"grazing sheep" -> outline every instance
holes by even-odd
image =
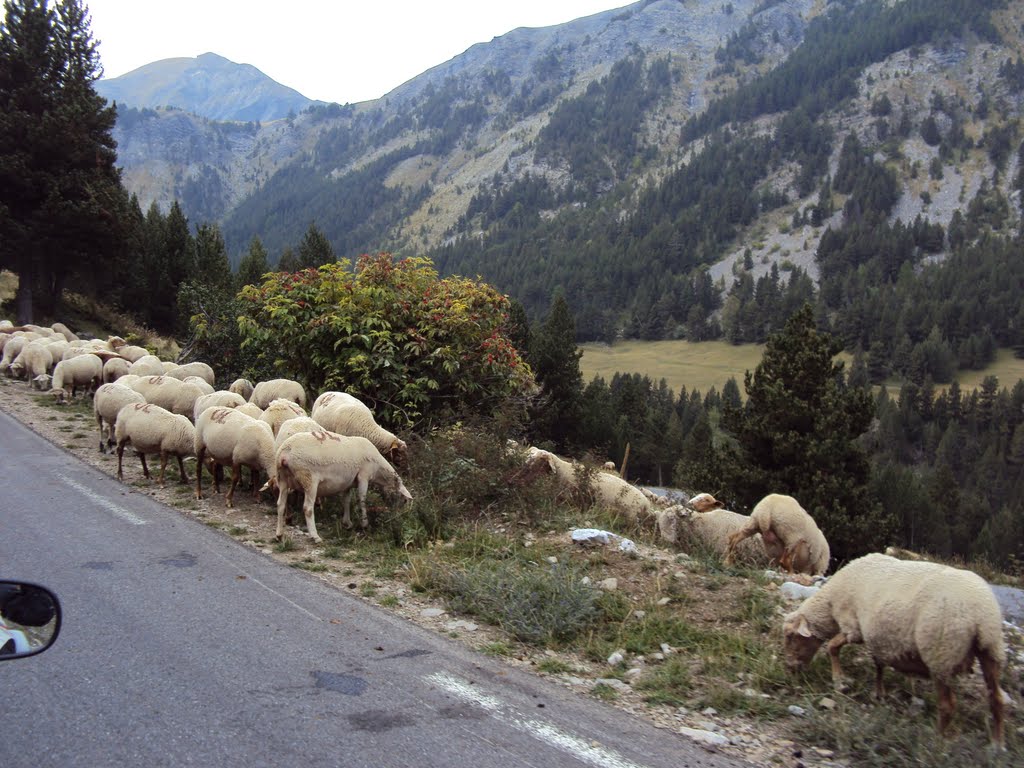
[[[247,402],[252,394],[254,387],[252,383],[249,380],[242,378],[237,379],[229,386],[228,391],[236,393],[242,396]]]
[[[21,351],[11,364],[10,369],[11,375],[17,378],[25,378],[31,387],[31,382],[38,376],[49,373],[53,365],[53,358],[45,340],[33,340],[24,346]]]
[[[305,391],[301,384],[293,380],[281,378],[260,382],[256,384],[248,401],[265,410],[274,399],[285,399],[296,403],[304,409],[307,401]]]
[[[276,399],[269,404],[259,418],[270,426],[275,437],[278,433],[282,424],[291,419],[307,416],[305,410],[292,401],[283,399]]]
[[[595,503],[623,513],[630,524],[636,524],[644,521],[653,514],[652,504],[639,489],[617,476],[604,472],[597,471],[590,474],[589,490],[593,491]],[[534,473],[540,471],[553,473],[557,478],[563,490],[573,492],[584,490],[579,487],[579,480],[586,477],[585,468],[579,464],[567,461],[547,451],[532,447],[528,451],[525,466],[528,472]]]
[[[107,447],[113,447],[116,443],[115,427],[117,416],[121,409],[128,405],[147,402],[142,395],[129,387],[119,383],[105,383],[98,388],[94,396],[93,405],[99,431],[99,449],[101,453],[105,453],[104,438],[105,422],[108,435],[106,443]]]
[[[125,344],[117,347],[117,353],[123,358],[129,361],[129,363],[133,363],[142,358],[150,354],[149,350],[143,347],[134,345]]]
[[[245,404],[245,400],[239,394],[223,390],[219,390],[212,393],[204,394],[196,400],[193,413],[193,421],[197,420],[201,413],[208,408],[213,407],[220,407],[235,408],[241,405]]]
[[[195,361],[177,366],[172,370],[167,372],[166,375],[183,380],[184,378],[192,376],[197,376],[202,379],[213,388],[215,385],[215,377],[214,372],[211,366],[204,362]]]
[[[103,377],[104,383],[111,383],[128,374],[131,363],[129,360],[123,357],[115,357],[107,360],[103,363]]]
[[[141,461],[145,478],[150,478],[145,455],[159,453],[161,460],[159,484],[163,488],[167,459],[172,455],[177,458],[182,482],[187,484],[188,480],[182,457],[194,455],[195,428],[188,419],[151,403],[133,403],[122,408],[118,413],[115,425],[115,437],[118,459],[118,479],[123,480],[122,464],[125,445],[130,442]]]
[[[246,402],[246,403],[237,407],[236,410],[249,416],[258,419],[261,417],[264,411],[254,404],[250,402]]]
[[[226,498],[226,505],[232,508],[234,492],[240,479],[242,466],[248,466],[256,474],[263,470],[271,477],[274,471],[274,438],[269,425],[230,408],[214,407],[204,410],[198,417],[194,434],[194,451],[201,467],[208,456],[215,464],[232,467],[232,482]],[[197,470],[196,499],[202,499],[202,472]],[[260,485],[254,481],[254,497],[258,498]],[[219,482],[214,471],[215,492],[219,492]]]
[[[75,334],[65,325],[59,322],[55,322],[50,326],[51,330],[63,336],[68,342],[78,340],[80,338]]]
[[[196,385],[203,393],[204,395],[215,393],[215,388],[202,377],[191,375],[183,378],[177,377],[171,377],[174,378],[179,378],[183,383]]]
[[[130,381],[129,386],[145,396],[147,402],[155,404],[176,414],[184,415],[190,419],[194,418],[195,403],[202,395],[207,394],[199,385],[164,376],[147,376],[139,379]]]
[[[286,439],[297,433],[307,432],[311,432],[324,429],[321,425],[309,416],[298,416],[283,422],[277,432],[275,438],[275,452]]]
[[[85,354],[66,360],[62,360],[54,367],[51,385],[51,392],[57,399],[58,403],[63,403],[67,397],[74,397],[78,389],[89,389],[99,387],[102,383],[102,372],[103,364],[100,358],[94,354]]]
[[[9,368],[17,356],[27,344],[31,341],[41,338],[40,334],[36,334],[29,332],[20,332],[12,335],[8,340],[3,349],[2,357],[0,357],[0,371],[10,376]]]
[[[750,517],[725,509],[711,507],[704,511],[696,511],[681,505],[676,505],[657,511],[658,530],[663,541],[680,547],[683,551],[690,552],[696,549],[706,549],[723,558],[728,554],[730,537],[750,522]],[[782,554],[782,547],[776,542],[772,544],[762,544],[760,534],[739,543],[736,549],[736,553],[741,562],[754,566],[767,566]]]
[[[46,392],[51,389],[52,375],[48,374],[43,374],[33,378],[31,381],[32,388],[41,392]]]
[[[144,376],[160,376],[164,375],[164,367],[162,362],[157,356],[148,354],[130,364],[128,373]]]
[[[328,391],[321,394],[316,400],[310,415],[328,431],[349,436],[361,436],[370,440],[380,452],[396,465],[404,465],[407,459],[407,444],[391,432],[378,425],[370,409],[355,397],[343,392]]]
[[[786,666],[792,671],[807,664],[821,645],[827,643],[835,685],[841,687],[840,649],[847,643],[863,643],[874,660],[876,671],[875,694],[884,696],[883,673],[885,665],[907,674],[932,677],[938,692],[938,731],[944,734],[954,711],[953,677],[971,670],[977,658],[987,687],[993,723],[992,740],[998,747],[1003,745],[1003,694],[998,682],[1006,657],[1000,608],[987,582],[972,572],[924,561],[902,561],[876,552],[850,562],[830,578],[820,590],[784,619],[783,628]]]
[[[275,456],[275,475],[279,490],[277,510],[278,516],[276,535],[279,540],[283,537],[285,510],[289,492],[295,490],[304,492],[303,509],[309,534],[314,541],[322,542],[315,525],[314,505],[317,499],[345,492],[343,524],[351,528],[350,507],[352,489],[357,489],[362,528],[369,526],[365,500],[370,483],[389,495],[411,502],[411,495],[394,469],[368,439],[357,436],[345,436],[320,429],[312,432],[302,432],[291,436],[280,445]]]
[[[769,494],[754,507],[746,526],[730,535],[725,563],[731,563],[734,551],[739,542],[757,533],[761,534],[766,551],[777,544],[781,544],[782,552],[778,557],[779,565],[788,572],[822,575],[828,570],[830,550],[826,539],[812,518],[793,497],[779,494]]]

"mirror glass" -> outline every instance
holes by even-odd
[[[51,591],[38,585],[24,582],[0,580],[0,661],[34,655],[48,649],[56,639],[60,629],[61,613],[59,601]]]

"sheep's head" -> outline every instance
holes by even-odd
[[[784,663],[790,672],[796,671],[808,664],[822,644],[823,640],[815,636],[805,616],[798,611],[785,616],[783,624]]]
[[[716,499],[711,494],[705,493],[699,493],[690,499],[689,503],[690,507],[698,512],[707,512],[715,509],[724,508],[724,504]]]
[[[408,447],[406,442],[400,439],[395,438],[386,453],[386,456],[393,465],[403,467],[407,465],[408,457]]]
[[[50,389],[52,380],[52,376],[49,374],[41,374],[32,379],[32,385],[34,389],[41,391],[45,391]]]
[[[48,391],[55,399],[56,404],[61,405],[65,404],[68,400],[69,396],[69,392],[62,388],[53,388]]]

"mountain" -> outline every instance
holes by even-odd
[[[582,339],[618,337],[762,340],[794,306],[814,297],[850,349],[882,343],[887,365],[913,357],[980,359],[995,345],[1024,345],[1024,318],[1008,317],[1007,279],[991,287],[1000,298],[990,310],[978,294],[988,278],[961,279],[978,264],[1014,275],[1013,249],[990,246],[1019,227],[1021,118],[1024,105],[1024,7],[1001,0],[647,0],[553,27],[514,30],[440,64],[375,101],[346,105],[312,105],[291,118],[258,124],[224,123],[169,109],[122,110],[115,132],[126,183],[146,205],[179,199],[191,221],[217,220],[236,259],[258,234],[274,260],[315,222],[342,257],[378,250],[429,255],[443,273],[478,274],[522,303],[533,320],[545,313],[555,289],[566,293]],[[942,293],[945,310],[912,291]],[[934,328],[944,349],[922,348]]]
[[[172,58],[151,63],[118,77],[98,81],[95,88],[101,96],[120,105],[138,108],[174,107],[213,120],[223,121],[262,122],[280,119],[318,103],[289,88],[274,81],[252,65],[235,63],[214,53],[206,53],[194,58]]]

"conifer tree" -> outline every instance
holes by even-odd
[[[296,252],[296,256],[299,269],[312,268],[335,262],[337,258],[332,246],[325,234],[316,226],[315,222],[311,222],[300,242]]]
[[[266,250],[259,236],[254,236],[251,241],[247,253],[240,262],[235,284],[240,288],[246,285],[259,285],[264,274],[271,271]]]
[[[529,361],[541,388],[541,394],[535,406],[532,419],[536,436],[553,441],[560,450],[576,440],[583,390],[582,375],[579,363],[582,353],[576,346],[574,321],[564,296],[559,294],[553,301],[545,322],[533,335]]]

